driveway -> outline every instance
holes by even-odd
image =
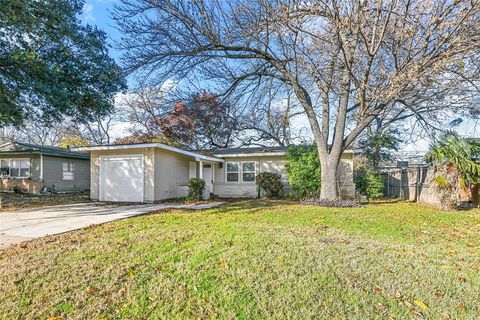
[[[58,234],[82,228],[89,226],[131,217],[141,215],[162,209],[174,208],[193,209],[197,210],[202,209],[207,209],[218,205],[222,203],[212,203],[193,205],[161,204],[123,205],[125,206],[108,205],[104,205],[96,203],[83,203],[25,210],[24,211],[0,213],[0,249],[4,248],[17,243],[49,235]]]

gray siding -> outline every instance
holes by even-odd
[[[56,191],[82,191],[90,189],[90,160],[47,156],[43,156],[43,180],[45,186],[55,185]],[[63,161],[73,161],[75,164],[75,171],[74,180],[63,180]]]

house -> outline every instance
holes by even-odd
[[[204,153],[188,151],[159,143],[144,143],[142,144],[113,145],[73,148],[77,151],[91,151],[91,181],[90,190],[92,199],[103,201],[142,202],[150,202],[172,198],[179,198],[188,196],[188,182],[190,178],[200,178],[206,180],[206,197],[213,195],[221,197],[257,197],[256,175],[261,172],[275,172],[280,174],[286,190],[289,190],[285,168],[286,147],[258,148],[235,148],[218,150],[208,154]],[[343,197],[354,197],[355,189],[353,182],[353,155],[352,151],[345,151],[342,157],[338,184]]]
[[[18,142],[9,142],[0,145],[0,177],[2,190],[12,190],[17,187],[26,192],[35,193],[41,192],[45,187],[50,188],[54,186],[55,190],[60,192],[83,191],[90,189],[90,155],[86,153],[74,152],[69,149],[63,148],[48,147]]]

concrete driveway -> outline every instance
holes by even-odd
[[[89,226],[145,214],[162,209],[174,208],[197,209],[207,209],[218,205],[222,203],[212,203],[193,205],[159,204],[129,205],[120,206],[112,205],[104,205],[96,203],[83,203],[25,210],[16,212],[10,212],[0,213],[0,249],[7,247],[14,244],[40,237],[67,232],[73,230],[83,228]]]

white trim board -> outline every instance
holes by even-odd
[[[117,145],[99,146],[85,147],[81,147],[71,148],[72,151],[91,151],[114,150],[121,150],[141,148],[159,148],[163,149],[182,154],[193,157],[198,161],[203,160],[215,162],[223,162],[223,159],[212,157],[207,156],[197,153],[180,149],[175,147],[170,146],[160,143],[145,143],[143,144]]]

